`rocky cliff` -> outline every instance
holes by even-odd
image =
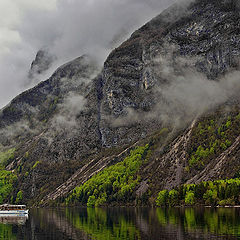
[[[133,33],[131,37],[109,55],[102,69],[90,56],[82,56],[58,68],[50,78],[18,96],[0,112],[0,142],[2,156],[11,148],[15,154],[4,160],[4,165],[7,170],[13,170],[18,177],[13,194],[14,200],[18,191],[22,190],[24,201],[37,204],[41,201],[45,203],[67,195],[74,187],[87,181],[92,175],[121,160],[137,145],[151,143],[151,158],[139,169],[140,183],[135,189],[140,195],[150,189],[153,195],[162,188],[171,188],[185,182],[192,183],[210,179],[233,177],[240,171],[238,154],[239,142],[239,117],[238,94],[239,86],[238,75],[240,48],[240,19],[238,2],[231,0],[198,0],[187,2],[181,2],[174,5]],[[169,130],[161,131],[164,127]]]

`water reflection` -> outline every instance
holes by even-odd
[[[6,215],[8,214],[0,214],[0,223],[7,224],[11,224],[24,225],[26,222],[28,218],[28,215],[24,215],[20,214],[19,215],[15,214],[14,215],[12,214]]]
[[[166,209],[162,209],[158,208],[156,212],[158,220],[161,226],[171,226],[180,227],[184,232],[196,237],[199,233],[202,237],[207,237],[207,240],[214,236],[219,238],[216,239],[240,239],[240,209],[236,208],[220,208],[216,209],[208,208],[202,208],[196,209],[192,208]]]
[[[88,240],[92,239],[99,240],[145,240],[149,239],[154,240],[168,240],[215,239],[240,239],[240,209],[230,209],[224,208],[214,209],[174,208],[170,209],[128,208],[111,208],[107,209],[79,208],[66,208],[62,209],[34,209],[30,211],[29,218],[21,216],[10,217],[0,216],[0,239],[8,240],[13,239],[50,240],[69,239],[78,240]]]
[[[98,208],[96,209],[92,208],[88,208],[78,212],[76,211],[72,211],[66,210],[66,216],[72,223],[76,228],[81,230],[85,232],[90,236],[95,239],[105,239],[114,240],[118,239],[141,240],[141,235],[139,231],[133,221],[135,217],[134,211],[126,210],[128,211],[117,209],[104,209]]]

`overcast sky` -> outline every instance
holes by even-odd
[[[0,107],[4,106],[14,97],[27,87],[23,85],[27,82],[27,75],[30,65],[38,50],[44,47],[48,47],[52,54],[56,55],[58,60],[45,78],[49,76],[57,65],[64,63],[83,54],[92,54],[102,63],[113,47],[116,47],[122,40],[127,38],[133,31],[158,14],[170,5],[176,0],[0,0],[0,82],[1,86],[0,91]]]

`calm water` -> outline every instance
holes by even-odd
[[[63,209],[32,209],[28,217],[6,217],[0,216],[0,239],[9,240],[7,239],[42,240],[62,240],[67,239],[86,240],[90,239],[103,240],[152,240],[169,239],[173,240],[177,239],[181,240],[202,239],[240,239],[240,209],[229,209],[225,208],[217,209],[195,209],[191,208],[181,209],[153,209],[143,208],[139,209],[133,208],[88,209],[86,208],[67,208]]]

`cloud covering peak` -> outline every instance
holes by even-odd
[[[93,56],[102,64],[110,51],[128,37],[131,33],[170,5],[176,1],[173,0],[72,0],[0,0],[0,12],[1,16],[0,27],[0,108],[6,104],[15,96],[25,89],[25,83],[28,82],[27,77],[30,65],[38,50],[46,46],[52,55],[56,56],[56,60],[49,72],[38,80],[44,80],[60,65],[74,58],[85,54],[89,54]]]

